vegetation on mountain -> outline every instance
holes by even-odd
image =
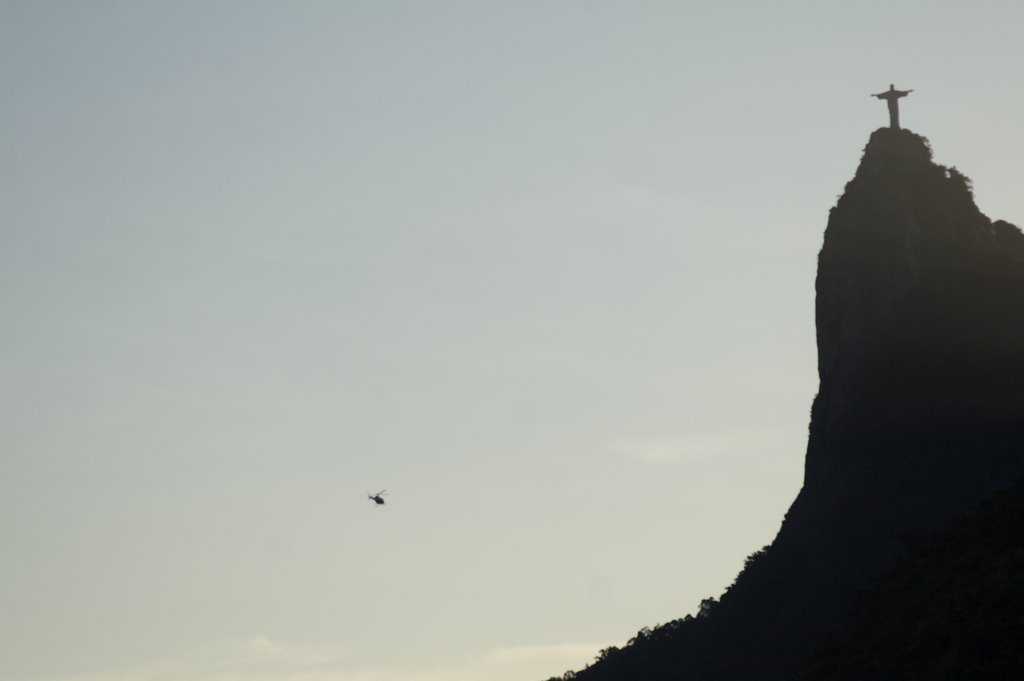
[[[851,617],[840,627],[825,637],[799,681],[904,681],[1024,678],[1024,480],[1011,490],[1001,492],[956,519],[940,531],[912,540],[894,568],[880,577],[856,599]]]

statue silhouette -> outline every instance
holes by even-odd
[[[887,100],[890,122],[890,128],[895,129],[900,129],[899,120],[898,103],[898,99],[907,95],[914,90],[909,90],[905,91],[895,90],[894,85],[890,84],[889,90],[882,93],[871,95],[877,98]]]

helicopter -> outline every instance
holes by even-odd
[[[367,497],[378,505],[384,505],[385,501],[382,497],[386,494],[386,490],[382,490],[377,493],[372,495],[368,493]]]

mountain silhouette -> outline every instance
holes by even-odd
[[[934,163],[928,140],[907,130],[883,128],[872,133],[856,172],[829,215],[816,278],[816,327],[820,386],[811,410],[804,483],[772,544],[751,555],[739,576],[719,599],[706,598],[697,614],[641,631],[625,647],[605,649],[591,666],[561,678],[582,681],[672,680],[719,681],[789,681],[802,673],[826,633],[849,624],[856,596],[894,565],[910,539],[938,531],[956,515],[1015,483],[1024,471],[1024,234],[1010,223],[989,220],[976,206],[969,179],[957,170]],[[834,642],[831,658],[819,651],[813,659],[833,672],[841,666]]]

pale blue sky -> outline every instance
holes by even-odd
[[[851,176],[870,131],[886,123],[885,104],[867,96],[894,84],[916,91],[901,103],[903,124],[931,140],[937,158],[973,178],[979,205],[990,217],[1024,221],[1018,166],[1024,106],[1016,48],[1024,11],[1017,3],[681,2],[4,2],[0,3],[0,311],[5,322],[0,347],[0,676],[3,681],[225,681],[238,674],[255,681],[537,681],[588,661],[600,647],[622,643],[640,628],[684,615],[731,582],[746,555],[771,541],[800,485],[809,407],[816,388],[813,307],[815,260],[829,209]],[[377,509],[364,495],[387,487],[389,505]]]

